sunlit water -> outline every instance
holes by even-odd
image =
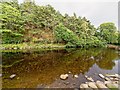
[[[98,49],[94,48],[94,49],[80,49],[74,50],[76,49],[61,50],[57,50],[51,51],[53,50],[46,51],[42,51],[36,50],[38,51],[16,52],[8,52],[2,53],[2,66],[3,64],[2,73],[2,82],[3,88],[35,88],[50,87],[55,88],[59,87],[68,88],[75,88],[73,87],[79,88],[79,86],[80,84],[88,81],[85,77],[85,75],[92,77],[95,81],[98,80],[104,81],[97,75],[101,73],[104,74],[114,74],[119,72],[118,67],[119,62],[120,64],[120,60],[118,54],[119,52],[114,50],[108,49]],[[61,74],[67,74],[65,73],[69,74],[69,76],[67,80],[61,80],[60,77]],[[13,74],[16,74],[16,77],[12,79],[8,78]],[[74,78],[73,75],[77,75],[76,74],[80,77],[76,78]],[[67,73],[70,72],[72,73]]]

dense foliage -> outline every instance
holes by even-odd
[[[91,22],[84,17],[77,17],[75,13],[74,12],[73,16],[69,16],[68,14],[63,15],[58,11],[56,11],[53,7],[49,5],[45,6],[40,6],[35,4],[35,2],[31,2],[31,0],[26,0],[22,3],[20,4],[19,5],[17,0],[11,0],[11,2],[1,2],[0,4],[2,11],[1,16],[0,14],[1,23],[1,27],[0,31],[2,35],[2,43],[14,43],[31,42],[36,43],[34,42],[45,43],[51,42],[54,43],[60,43],[64,44],[68,46],[92,47],[103,46],[108,43],[111,44],[116,44],[119,40],[120,42],[120,36],[118,36],[118,32],[114,24],[115,23],[109,23],[111,22],[101,24],[97,29],[91,23]]]

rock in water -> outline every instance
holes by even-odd
[[[68,74],[62,74],[61,76],[60,74],[60,79],[64,80],[68,78]]]
[[[97,87],[95,83],[96,82],[88,82],[88,86],[92,88],[96,88],[97,90]]]
[[[17,74],[12,74],[10,77],[11,79],[15,77],[16,75]]]
[[[87,84],[82,84],[81,83],[80,88],[89,88]]]
[[[89,58],[94,60],[94,57],[92,56]]]
[[[89,76],[85,75],[85,78],[90,81],[94,82],[95,81],[91,78],[93,77],[87,77]]]
[[[101,74],[98,75],[102,78],[104,78],[106,77]]]
[[[75,78],[78,78],[78,75],[74,75]]]
[[[108,88],[114,88],[114,89],[119,87],[115,85],[117,84],[108,83],[106,84]]]
[[[109,90],[105,85],[103,82],[99,81],[97,81],[96,84],[98,88],[104,88],[108,90]]]
[[[70,70],[68,73],[71,74]]]

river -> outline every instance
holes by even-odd
[[[88,81],[85,77],[85,75],[92,77],[95,81],[98,80],[104,81],[97,75],[100,74],[114,74],[120,72],[119,70],[118,72],[118,64],[120,64],[120,58],[118,54],[120,53],[120,52],[116,51],[116,50],[101,48],[92,48],[90,49],[74,49],[54,50],[49,50],[45,51],[35,50],[27,51],[23,52],[19,51],[3,52],[2,55],[2,66],[3,64],[2,71],[2,87],[5,88],[42,88],[46,87],[55,88],[61,88],[59,87],[66,88],[79,88],[79,86],[80,84]],[[69,75],[68,79],[64,80],[61,80],[60,77],[61,74],[69,74]],[[12,75],[13,74],[14,74],[17,76],[11,79],[10,80],[10,75]],[[78,78],[73,77],[74,75],[78,75]]]

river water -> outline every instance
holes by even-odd
[[[120,64],[120,61],[119,52],[115,50],[109,49],[99,48],[92,48],[90,49],[74,49],[54,50],[50,50],[42,51],[38,50],[30,51],[23,52],[19,51],[3,52],[2,55],[2,87],[5,88],[49,88],[47,87],[54,88],[79,88],[79,85],[82,83],[88,82],[89,81],[85,78],[85,74],[86,75],[93,78],[95,81],[99,80],[104,81],[97,75],[100,74],[113,74],[118,73],[120,72],[118,69],[118,64]],[[61,80],[60,77],[61,74],[69,74],[68,79],[64,80]],[[10,76],[13,75],[14,74],[17,76],[11,79],[10,80]],[[73,77],[74,75],[78,75],[78,78]]]

